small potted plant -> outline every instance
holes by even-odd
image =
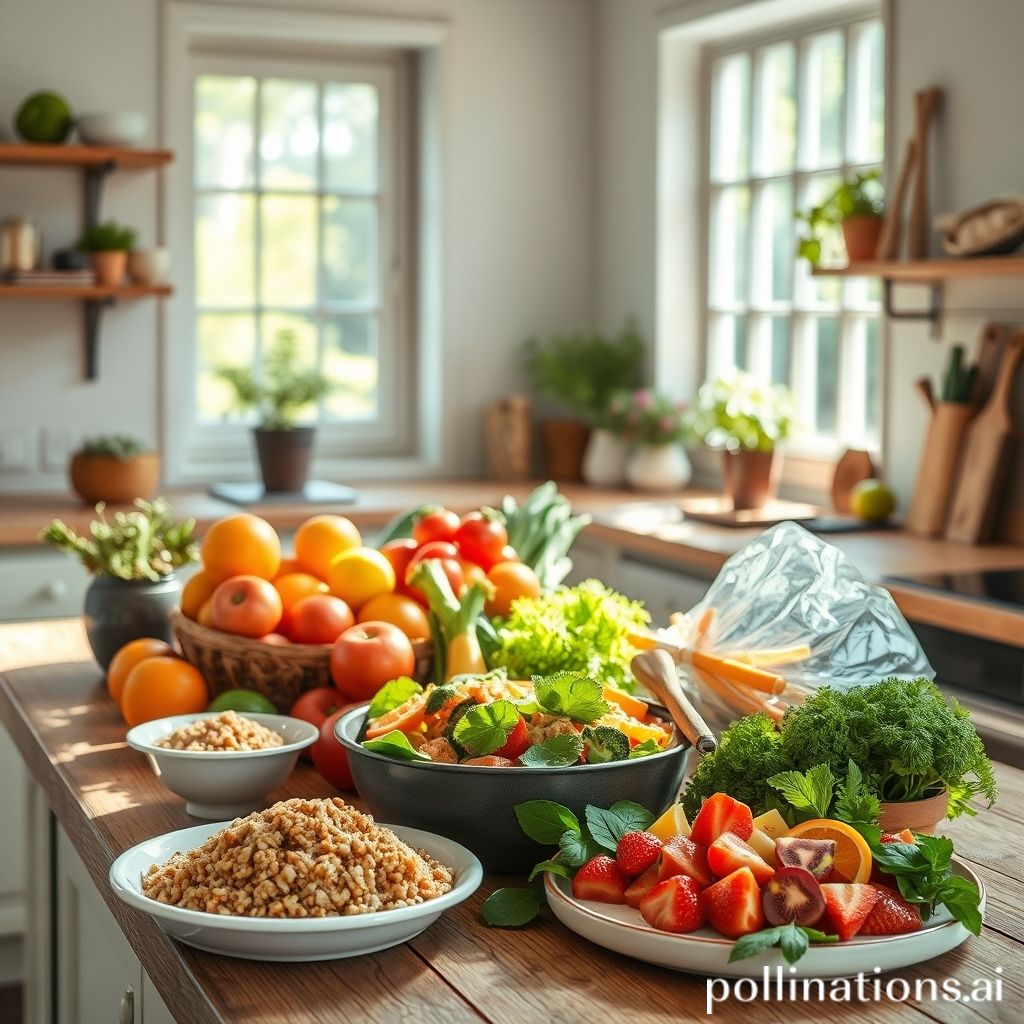
[[[793,400],[788,388],[781,384],[764,385],[747,372],[737,372],[734,376],[707,382],[701,387],[692,419],[692,429],[711,449],[721,450],[724,490],[737,510],[760,508],[776,496],[781,463],[776,447],[790,435],[793,417]]]
[[[160,476],[160,456],[142,441],[127,435],[105,435],[87,439],[72,457],[69,466],[69,476],[72,488],[86,504],[94,505],[100,502],[115,504],[131,502],[137,498],[150,499],[158,488]]]
[[[877,169],[869,172],[859,173],[844,181],[818,205],[805,212],[796,212],[797,219],[805,222],[809,233],[798,241],[797,256],[808,260],[813,267],[819,265],[822,259],[823,243],[828,234],[838,226],[842,232],[848,263],[874,259],[884,221],[884,194]]]
[[[136,240],[136,233],[133,229],[120,225],[115,221],[111,220],[106,222],[92,225],[86,228],[78,243],[78,248],[90,254],[90,262],[97,279],[97,283],[104,286],[113,287],[119,286],[123,283],[127,269],[128,255]]]
[[[641,389],[631,392],[620,392],[613,397],[610,408],[624,440],[631,448],[625,468],[625,479],[633,489],[656,492],[678,491],[690,480],[692,469],[682,444],[690,434],[685,403],[674,401],[649,389]]]
[[[127,642],[144,636],[172,640],[167,612],[178,602],[182,585],[175,570],[196,561],[195,520],[173,521],[169,502],[159,497],[151,503],[138,499],[133,510],[114,512],[112,523],[106,519],[102,502],[96,506],[97,519],[92,522],[87,536],[80,535],[59,520],[52,520],[40,535],[42,540],[80,559],[86,570],[94,577],[86,593],[84,611],[87,636],[97,662],[105,669],[116,652]]]
[[[264,490],[269,493],[302,493],[308,477],[315,430],[313,426],[299,426],[298,421],[307,407],[323,398],[331,389],[330,381],[316,370],[300,369],[297,339],[292,331],[281,331],[265,356],[259,377],[250,367],[220,367],[216,373],[232,387],[236,409],[256,412],[260,424],[253,429]]]
[[[555,336],[544,342],[534,339],[527,341],[525,351],[525,368],[534,391],[554,401],[574,414],[574,418],[549,418],[542,423],[542,439],[548,475],[557,480],[572,481],[581,479],[585,451],[593,426],[595,446],[606,441],[604,418],[607,413],[611,396],[620,388],[633,386],[639,381],[644,348],[644,344],[632,323],[627,325],[611,339],[595,333]]]

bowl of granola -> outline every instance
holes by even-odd
[[[169,789],[186,800],[186,811],[194,817],[217,820],[244,815],[265,803],[266,794],[283,784],[293,771],[301,750],[315,743],[319,731],[309,723],[288,716],[259,713],[240,714],[230,710],[219,713],[209,711],[161,718],[132,728],[125,737],[128,746],[145,754],[154,772]]]

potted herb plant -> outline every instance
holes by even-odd
[[[160,474],[160,456],[143,442],[128,435],[103,435],[86,440],[80,449],[73,454],[69,466],[69,476],[72,488],[86,504],[94,505],[100,502],[115,504],[131,502],[137,498],[150,499],[158,489]]]
[[[797,219],[806,222],[809,236],[799,239],[797,255],[816,266],[821,262],[823,240],[837,225],[841,229],[848,261],[855,262],[874,258],[884,221],[884,194],[878,170],[857,174],[845,180],[819,204],[804,212],[797,211]]]
[[[543,342],[535,338],[527,342],[525,349],[525,368],[534,391],[555,401],[574,414],[575,418],[551,418],[542,423],[542,439],[548,475],[557,480],[568,481],[581,479],[584,455],[592,427],[597,438],[594,443],[601,444],[606,425],[604,421],[612,394],[622,388],[635,386],[639,379],[644,348],[644,344],[632,323],[628,324],[611,339],[595,333],[555,336]]]
[[[96,506],[97,519],[92,522],[87,536],[80,535],[59,520],[52,520],[40,534],[42,540],[80,559],[86,570],[94,577],[86,593],[84,611],[87,636],[97,662],[105,669],[122,645],[143,636],[172,640],[167,611],[177,604],[182,586],[175,570],[196,561],[195,520],[173,521],[169,502],[159,497],[151,503],[138,499],[133,510],[115,512],[112,521],[107,520],[102,502]]]
[[[99,285],[112,287],[123,284],[127,268],[128,254],[134,245],[137,236],[134,230],[111,220],[102,223],[91,225],[85,229],[78,243],[78,248],[90,254],[90,262]]]
[[[678,491],[689,481],[693,471],[682,445],[689,434],[686,405],[648,389],[615,394],[610,405],[625,443],[631,446],[625,469],[626,482],[634,489],[657,492]]]
[[[748,372],[737,372],[734,376],[706,382],[700,389],[692,421],[694,431],[708,447],[721,451],[724,490],[737,510],[760,508],[776,496],[782,457],[777,452],[777,445],[788,437],[792,426],[793,402],[789,389],[782,384],[764,385]]]
[[[250,367],[220,367],[217,372],[233,389],[235,404],[240,411],[255,411],[260,423],[253,430],[264,489],[269,493],[301,493],[308,477],[315,431],[314,427],[297,425],[305,408],[323,398],[332,389],[329,380],[316,370],[300,368],[297,338],[292,331],[281,331],[265,356],[259,377]]]

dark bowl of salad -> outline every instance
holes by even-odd
[[[674,727],[665,709],[593,683],[578,674],[563,673],[531,684],[508,681],[499,676],[461,678],[443,686],[430,686],[389,707],[375,698],[372,718],[370,704],[355,708],[338,721],[335,734],[348,753],[349,764],[358,793],[378,821],[438,832],[470,848],[490,872],[521,872],[529,869],[549,852],[522,832],[514,809],[529,800],[549,800],[570,808],[582,822],[587,804],[606,808],[622,799],[638,803],[657,815],[670,805],[680,789],[690,746]]]

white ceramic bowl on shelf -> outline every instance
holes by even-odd
[[[118,112],[92,113],[78,115],[75,122],[81,140],[88,145],[117,146],[130,146],[139,144],[145,136],[149,121],[142,111],[116,111]]]

